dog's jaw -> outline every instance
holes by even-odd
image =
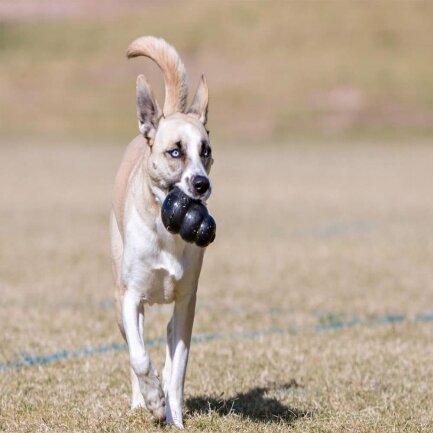
[[[200,201],[202,203],[206,205],[207,201],[212,193],[212,187],[210,186],[206,193],[201,195],[193,193],[190,185],[188,179],[178,182],[165,188],[150,184],[151,191],[155,198],[155,201],[161,206],[168,194],[174,187],[178,187],[180,189],[188,196],[194,200]]]
[[[207,204],[206,203],[209,198],[211,194],[212,190],[211,185],[209,188],[205,193],[201,195],[193,193],[190,184],[189,180],[184,180],[186,181],[181,181],[176,184],[175,186],[176,186],[180,189],[188,196],[194,200],[200,201],[204,204]]]
[[[159,206],[161,206],[165,199],[169,191],[168,189],[161,189],[160,187],[151,185],[150,187],[155,199]]]

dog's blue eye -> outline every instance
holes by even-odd
[[[168,151],[169,155],[174,158],[179,158],[181,155],[181,151],[178,149],[175,149]]]
[[[205,147],[202,151],[201,153],[201,157],[206,158],[210,157],[211,151],[209,147]]]

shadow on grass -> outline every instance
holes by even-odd
[[[186,402],[186,406],[190,415],[201,414],[205,414],[210,411],[215,412],[220,416],[224,416],[233,414],[238,415],[255,422],[266,423],[282,423],[291,424],[297,420],[306,417],[310,417],[314,414],[308,411],[296,409],[284,405],[275,398],[265,395],[271,391],[282,392],[288,394],[301,387],[294,381],[285,384],[267,387],[257,387],[252,389],[245,393],[239,393],[232,397],[224,399],[222,396],[218,398],[201,396],[188,398]]]

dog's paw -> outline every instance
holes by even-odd
[[[165,406],[165,402],[160,402],[159,406],[153,408],[151,411],[152,414],[157,421],[162,421],[164,420],[166,415]]]
[[[146,408],[151,412],[155,419],[159,421],[164,420],[165,416],[165,397],[158,378],[155,376],[153,377],[149,377],[144,380],[143,387],[142,391]]]
[[[168,425],[172,425],[179,429],[184,429],[182,417],[182,412],[181,405],[172,401],[172,403],[168,397],[166,407],[166,422]]]
[[[184,427],[182,420],[177,419],[173,419],[169,420],[166,419],[166,423],[175,427],[182,430]]]

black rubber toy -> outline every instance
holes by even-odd
[[[205,247],[215,240],[216,225],[215,220],[210,216],[206,207],[200,201],[195,200],[183,193],[179,188],[175,187],[167,196],[162,205],[161,210],[161,218],[164,225],[168,231],[174,234],[179,234],[187,242],[194,243],[200,247]]]

